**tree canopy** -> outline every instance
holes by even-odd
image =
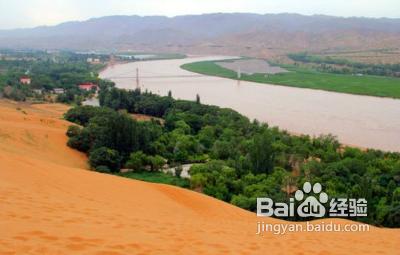
[[[80,128],[72,128],[67,132],[70,136],[69,144],[73,147],[91,154],[100,148],[115,150],[121,157],[121,166],[137,170],[143,169],[156,170],[166,163],[170,165],[194,164],[191,169],[191,188],[252,211],[256,210],[256,198],[267,196],[278,202],[286,202],[305,181],[320,182],[330,197],[366,198],[368,202],[368,217],[355,219],[380,226],[395,227],[400,226],[399,216],[400,196],[400,154],[384,152],[377,150],[365,150],[341,146],[335,137],[329,135],[317,137],[291,135],[286,132],[255,121],[251,122],[245,117],[232,110],[202,104],[196,101],[173,100],[170,96],[163,97],[139,90],[129,91],[109,87],[102,89],[100,94],[102,107],[75,107],[65,114],[66,119],[84,126]],[[147,122],[137,122],[127,113],[140,113],[164,118],[163,124],[155,120]]]

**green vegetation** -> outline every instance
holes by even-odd
[[[16,59],[0,59],[0,89],[4,96],[22,100],[35,95],[34,89],[41,89],[46,92],[58,87],[64,88],[67,92],[58,99],[70,103],[76,103],[87,94],[77,89],[76,83],[91,81],[100,84],[99,100],[102,107],[78,106],[71,109],[64,115],[66,119],[76,124],[69,127],[67,131],[69,146],[88,154],[91,167],[96,171],[148,181],[170,184],[193,189],[252,211],[256,210],[256,198],[268,196],[277,202],[286,202],[293,196],[293,192],[306,181],[320,182],[330,197],[366,198],[368,202],[368,217],[353,219],[381,226],[400,227],[400,154],[371,150],[364,151],[354,148],[343,148],[335,138],[329,135],[315,138],[307,136],[295,136],[256,121],[250,122],[247,118],[232,110],[202,104],[198,94],[192,101],[174,100],[171,96],[163,97],[138,90],[128,91],[115,88],[112,82],[100,80],[97,76],[98,66],[86,64],[86,55],[60,52],[55,55],[43,52],[17,53],[6,53]],[[397,86],[393,86],[393,91],[389,91],[390,82],[398,79],[369,76],[358,77],[324,73],[298,67],[288,66],[292,72],[265,77],[263,74],[243,75],[243,79],[272,83],[286,82],[298,85],[298,80],[302,81],[303,86],[329,90],[334,89],[346,90],[340,83],[353,79],[352,85],[346,88],[353,93],[359,86],[361,93],[388,93],[392,96],[398,96]],[[189,64],[202,72],[235,79],[236,74],[211,62]],[[160,172],[165,166],[176,167],[178,173],[182,171],[181,165],[195,163],[190,170],[191,180],[184,179]],[[164,119],[138,122],[132,119],[131,113],[145,114]],[[30,87],[19,83],[19,77],[28,73],[32,80]],[[134,172],[118,173],[125,167]],[[356,82],[366,79],[366,83],[355,86]],[[382,82],[366,85],[372,79]],[[289,220],[301,220],[295,216]]]
[[[262,74],[256,74],[250,75],[242,74],[241,80],[263,83],[315,89],[346,93],[384,97],[400,98],[400,78],[385,77],[365,75],[361,76],[346,74],[337,74],[322,72],[308,68],[303,68],[293,65],[282,66],[291,72],[270,75]],[[228,78],[233,79],[237,79],[237,72],[221,67],[213,61],[205,61],[182,65],[181,67],[186,70],[198,73]]]
[[[310,63],[317,64],[316,69],[325,72],[341,74],[362,74],[384,76],[400,77],[400,64],[371,64],[355,62],[350,61],[346,59],[338,58],[334,58],[329,56],[325,56],[311,55],[306,52],[301,53],[291,54],[287,55],[293,60],[302,63]]]
[[[106,81],[99,79],[98,72],[105,67],[105,63],[109,60],[109,55],[104,53],[97,54],[85,53],[77,53],[65,51],[50,53],[43,51],[36,51],[32,50],[26,51],[0,50],[0,95],[17,101],[24,101],[28,99],[32,101],[42,101],[47,100],[65,103],[72,103],[78,105],[86,98],[93,95],[95,91],[83,91],[78,88],[78,84],[90,82],[103,86],[109,85]],[[150,54],[155,56],[148,60],[165,59],[173,59],[186,57],[185,55],[173,53],[130,53],[119,53],[118,58],[125,60],[138,61],[133,57],[136,55],[143,55]],[[27,85],[20,82],[20,78],[25,76],[31,78],[31,84]],[[55,88],[64,90],[64,93],[60,92],[55,95],[54,90]],[[88,64],[88,58],[97,60]]]
[[[173,185],[185,188],[189,188],[190,185],[189,180],[185,179],[179,178],[170,174],[168,174],[161,172],[138,171],[137,171],[133,172],[123,173],[117,174],[120,176],[138,180],[155,183],[159,183]]]
[[[116,53],[115,53],[118,58],[122,60],[135,61],[159,60],[176,59],[181,59],[186,58],[186,55],[178,53],[164,53],[144,52],[118,52]],[[146,56],[144,55],[148,55],[152,57],[144,58],[140,58],[136,56]]]
[[[97,170],[102,169],[99,171],[104,172],[118,172],[120,168],[121,160],[121,158],[118,151],[105,147],[100,147],[98,148],[93,150],[90,154],[89,161],[90,165],[96,169]]]
[[[232,110],[202,104],[195,97],[193,101],[175,100],[170,97],[162,97],[149,93],[143,93],[139,90],[131,91],[120,90],[112,87],[103,87],[100,96],[101,107],[86,106],[73,108],[66,113],[65,118],[82,126],[68,128],[69,146],[88,153],[93,168],[100,172],[117,171],[115,163],[119,156],[121,168],[129,168],[134,172],[118,175],[149,181],[167,183],[191,188],[248,210],[255,211],[257,197],[269,197],[278,202],[286,202],[305,181],[320,182],[330,197],[365,198],[368,202],[368,217],[353,219],[381,226],[400,227],[400,154],[371,150],[364,151],[349,147],[343,148],[335,138],[329,135],[315,138],[307,136],[293,136],[284,131],[256,122],[250,122],[247,118]],[[167,163],[171,167],[191,163],[195,163],[190,170],[191,179],[181,182],[177,178],[157,172]],[[136,122],[125,112],[150,114],[165,119],[163,124],[157,121]],[[301,220],[295,216],[289,220]]]
[[[87,57],[91,55],[77,54],[70,52],[47,53],[42,51],[30,51],[26,52],[12,51],[0,51],[2,55],[0,59],[0,92],[5,97],[19,101],[24,101],[28,98],[33,98],[37,100],[44,100],[46,94],[51,94],[55,88],[59,88],[64,89],[65,93],[57,94],[57,101],[64,103],[74,103],[78,104],[91,93],[79,89],[77,85],[84,82],[92,82],[97,83],[101,82],[97,73],[104,65],[102,64],[94,65],[87,63]],[[30,77],[31,81],[29,85],[19,83],[22,76]]]

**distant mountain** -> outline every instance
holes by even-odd
[[[296,51],[309,50],[344,49],[349,50],[393,48],[400,48],[400,19],[344,18],[320,15],[306,16],[295,14],[270,14],[260,15],[256,14],[236,13],[226,14],[218,13],[212,14],[179,16],[170,18],[161,16],[111,16],[92,19],[80,22],[68,22],[53,26],[45,26],[28,29],[0,30],[0,47],[16,48],[67,49],[84,50],[107,49],[151,51],[182,51],[190,53],[211,53],[262,56],[273,56]]]

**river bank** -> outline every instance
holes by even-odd
[[[148,90],[161,95],[167,95],[170,90],[174,98],[195,100],[196,94],[200,95],[202,103],[211,104],[234,109],[248,117],[277,126],[292,133],[313,135],[332,134],[338,137],[340,142],[366,148],[374,148],[389,151],[400,151],[400,100],[395,99],[353,95],[316,90],[255,83],[243,81],[239,82],[224,78],[214,77],[197,74],[181,69],[181,65],[192,62],[228,59],[234,58],[229,56],[213,56],[209,57],[194,57],[185,59],[138,62],[119,65],[109,68],[100,73],[101,78],[109,78],[115,82],[117,87],[121,88],[132,89],[136,88],[136,68],[139,68],[139,87],[143,90]]]

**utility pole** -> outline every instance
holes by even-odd
[[[139,81],[139,68],[136,68],[136,88],[139,89],[140,88]]]
[[[115,64],[115,56],[112,54],[110,54],[109,61],[110,68],[111,66],[113,68]]]

